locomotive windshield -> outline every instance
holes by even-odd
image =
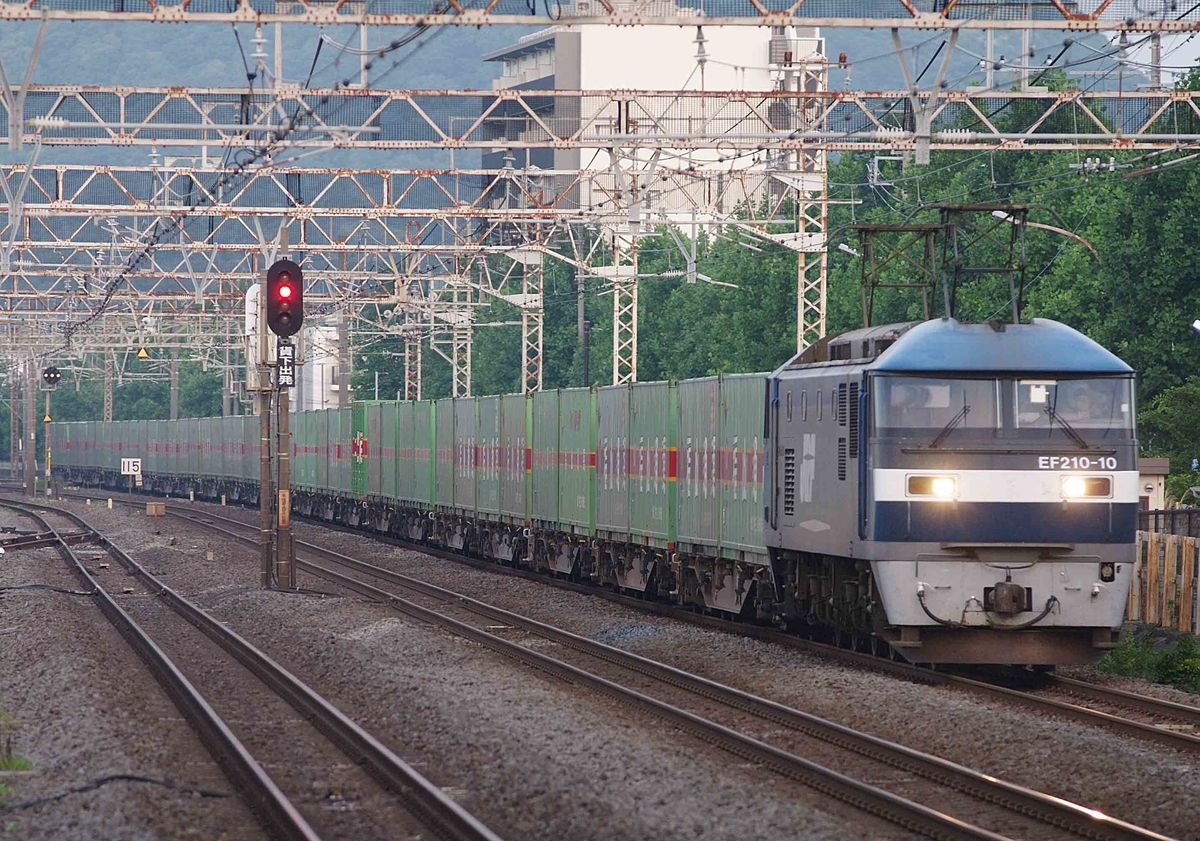
[[[873,379],[873,399],[876,434],[881,436],[926,438],[926,444],[953,446],[954,441],[998,438],[1083,445],[1132,438],[1133,429],[1132,379],[1125,377],[1077,379],[1034,378],[962,379],[900,376],[880,376]]]

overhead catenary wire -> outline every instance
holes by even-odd
[[[120,272],[108,280],[103,297],[96,307],[85,317],[72,323],[64,323],[62,331],[67,339],[58,347],[36,357],[42,359],[61,352],[68,347],[73,336],[100,317],[107,309],[110,302],[129,275],[162,241],[167,234],[180,229],[183,219],[202,207],[205,202],[203,198],[197,204],[189,206],[186,213],[179,214],[168,224],[154,232]],[[316,117],[315,109],[304,103],[305,114],[298,120],[285,119],[260,147],[252,151],[248,161],[236,161],[211,185],[210,194],[215,194],[222,188],[231,185],[249,170],[250,165],[269,156],[301,123],[305,117]],[[413,42],[430,28],[426,25],[407,37],[395,40],[377,50],[377,56],[381,58]],[[380,77],[388,75],[408,60],[443,29],[438,29],[407,54],[394,62]],[[352,86],[349,78],[335,83],[334,91]],[[327,93],[320,98],[318,105],[327,105],[330,97]],[[367,61],[368,68],[374,61]],[[338,109],[346,103],[339,103]]]

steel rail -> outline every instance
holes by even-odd
[[[812,736],[1041,820],[1087,838],[1158,839],[1166,837],[1066,800],[985,775],[963,766],[706,679],[617,648],[569,632],[443,588],[304,541],[295,541],[296,551],[315,554],[358,571],[471,611],[482,617],[524,629],[565,646]],[[251,525],[215,514],[173,511],[176,516],[205,527],[205,517],[253,530]],[[436,550],[438,557],[454,557],[452,553]]]
[[[986,775],[952,762],[707,679],[494,606],[478,600],[299,539],[295,543],[298,567],[345,585],[345,577],[302,558],[301,554],[313,555],[472,612],[481,617],[526,630],[577,651],[848,750],[930,780],[1086,838],[1103,839],[1167,839],[1164,836],[1075,803]],[[171,515],[249,545],[257,545],[256,539],[216,525],[216,520],[254,532],[255,526],[212,513],[169,510]],[[368,587],[357,591],[369,596],[387,592]]]
[[[49,506],[38,507],[69,519],[96,534],[98,543],[172,608],[229,653],[282,698],[359,765],[382,786],[390,791],[434,834],[445,841],[500,841],[499,837],[358,724],[260,650],[153,576],[135,560],[72,512]]]
[[[88,571],[73,550],[65,541],[59,540],[57,546],[59,553],[77,575],[91,589],[93,601],[144,662],[180,712],[191,724],[202,742],[248,807],[258,818],[267,832],[276,838],[319,841],[319,837],[306,820],[277,786],[218,714],[165,653]],[[0,499],[0,506],[21,514],[39,523],[46,533],[58,536],[58,531],[34,509],[49,510],[43,507]],[[99,534],[87,527],[98,539]]]
[[[920,834],[939,839],[985,839],[999,841],[1001,836],[842,774],[664,702],[488,632],[419,605],[374,586],[307,561],[297,560],[298,567],[368,598],[391,605],[405,615],[443,629],[565,681],[585,687],[659,717],[705,741],[803,783],[824,794]],[[203,520],[219,518],[206,512],[193,518],[167,508],[167,514],[227,536],[245,545],[257,545],[257,541]],[[245,523],[220,517],[236,525],[246,527]]]
[[[819,657],[889,674],[919,683],[956,688],[980,696],[1016,704],[1121,734],[1159,743],[1179,750],[1200,753],[1200,737],[1117,716],[1083,706],[1040,696],[988,682],[883,658],[879,656],[821,643],[773,628],[704,615],[681,607],[634,598],[597,587],[556,578],[532,571],[502,565],[376,533],[368,533],[373,540],[500,574],[518,577],[555,587],[601,598],[643,612],[656,614],[703,627],[791,647]],[[321,520],[313,520],[315,525],[356,534],[364,532]],[[206,511],[205,516],[218,517]]]
[[[1200,708],[1114,688],[1056,675],[1047,675],[1048,687],[1072,694],[1136,710],[1145,714],[1172,718],[1200,726]]]

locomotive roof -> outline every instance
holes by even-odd
[[[1091,339],[1067,325],[1048,319],[1033,319],[1027,324],[964,324],[952,319],[942,318],[921,323],[906,332],[881,354],[871,366],[872,370],[886,372],[953,372],[976,373],[992,372],[1080,374],[1128,374],[1134,372],[1126,363]]]

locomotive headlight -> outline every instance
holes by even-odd
[[[908,494],[912,496],[930,496],[942,500],[953,500],[957,494],[957,479],[953,476],[930,476],[909,476],[907,484]]]
[[[1063,477],[1061,481],[1061,492],[1064,499],[1073,499],[1089,497],[1106,497],[1111,496],[1112,484],[1110,477],[1089,477],[1072,475]]]
[[[942,476],[934,478],[931,483],[931,487],[933,495],[941,499],[953,499],[956,489],[956,482],[954,478]]]
[[[1074,498],[1083,497],[1086,493],[1086,482],[1082,477],[1074,476],[1069,476],[1062,479],[1062,492],[1065,497],[1070,498]]]

